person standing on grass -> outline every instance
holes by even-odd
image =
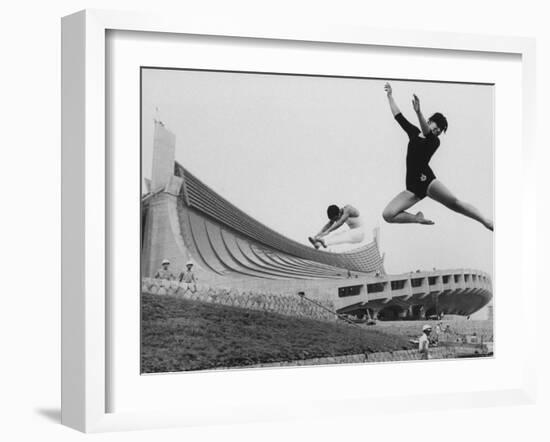
[[[413,94],[412,105],[419,121],[420,129],[409,122],[403,115],[394,100],[391,85],[387,82],[384,88],[386,92],[392,114],[398,123],[407,134],[409,138],[406,161],[407,170],[406,177],[406,189],[393,198],[383,211],[383,219],[389,223],[415,223],[427,225],[435,224],[432,220],[425,218],[421,211],[414,214],[405,211],[427,196],[454,211],[477,221],[493,232],[493,221],[483,216],[479,210],[470,204],[459,199],[437,178],[428,164],[440,145],[439,135],[447,131],[448,123],[444,115],[438,112],[434,113],[427,121],[421,111],[419,98]]]
[[[438,344],[442,333],[442,322],[440,321],[436,324],[435,331],[435,335],[433,336],[433,340],[432,342],[436,345]]]
[[[429,337],[432,330],[431,326],[427,324],[423,326],[422,331],[422,335],[419,339],[418,347],[420,355],[421,355],[421,360],[428,360],[429,358]]]
[[[193,293],[197,292],[196,282],[196,278],[192,270],[193,264],[191,261],[188,261],[186,265],[186,269],[181,272],[178,279],[180,283],[183,283],[184,293],[189,290]]]
[[[175,275],[173,274],[169,268],[170,264],[170,262],[167,258],[162,261],[161,267],[156,272],[154,276],[154,278],[158,279],[171,280],[175,279]]]

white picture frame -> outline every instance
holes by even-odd
[[[107,395],[111,386],[106,374],[110,356],[106,339],[110,313],[107,295],[109,287],[109,260],[107,244],[110,239],[107,224],[109,203],[106,140],[106,32],[111,31],[128,31],[281,40],[288,42],[332,43],[386,47],[434,49],[445,51],[508,54],[520,55],[522,73],[521,146],[523,189],[534,188],[535,42],[527,38],[366,29],[332,25],[296,27],[282,24],[236,22],[216,23],[180,17],[169,17],[96,10],[86,10],[63,18],[62,25],[62,406],[62,424],[86,432],[193,425],[213,423],[221,419],[225,422],[243,422],[287,418],[296,414],[278,407],[248,415],[217,417],[199,410],[193,415],[172,411],[108,412]],[[473,391],[468,394],[446,394],[402,397],[395,393],[379,399],[374,403],[344,396],[338,401],[337,414],[364,414],[377,410],[392,411],[405,410],[413,400],[416,409],[486,406],[515,403],[533,403],[535,396],[535,339],[528,339],[534,336],[536,326],[533,321],[522,330],[525,335],[525,346],[522,350],[525,371],[519,387],[487,391]],[[534,233],[536,193],[522,190],[521,275],[536,267],[536,243]],[[536,303],[536,280],[524,276],[521,280],[521,297],[518,301],[526,311],[528,305]],[[335,415],[335,405],[332,400],[315,402],[311,416]],[[243,403],[239,408],[253,410],[255,404]]]

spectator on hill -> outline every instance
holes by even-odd
[[[422,331],[423,331],[422,335],[419,339],[419,350],[421,357],[422,360],[428,360],[429,358],[429,337],[432,330],[431,326],[427,324],[423,326]]]
[[[167,258],[162,261],[161,267],[156,272],[154,276],[154,278],[158,279],[171,280],[175,279],[175,275],[173,274],[169,268],[170,264],[170,262]]]
[[[431,340],[434,345],[437,345],[439,342],[442,332],[442,323],[440,322],[438,322],[435,328],[435,334],[433,335],[432,340]]]
[[[179,279],[180,283],[183,283],[184,293],[189,290],[193,293],[197,292],[196,282],[196,278],[192,270],[193,264],[191,261],[188,261],[186,265],[186,269],[181,272],[178,279]]]

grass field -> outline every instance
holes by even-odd
[[[165,296],[142,294],[141,367],[143,373],[172,372],[252,365],[263,363],[398,350],[413,348],[405,337],[387,333],[378,328],[361,328],[342,323],[332,323],[244,309]]]

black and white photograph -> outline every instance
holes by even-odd
[[[493,290],[494,168],[494,84],[445,82],[422,78],[404,79],[303,75],[279,73],[178,69],[155,67],[141,67],[141,373],[152,374],[207,370],[290,367],[335,364],[360,364],[493,357],[495,297]]]
[[[218,442],[344,442],[362,439],[390,442],[546,440],[550,405],[550,364],[547,291],[550,191],[546,122],[550,119],[550,30],[544,1],[391,2],[287,0],[259,2],[250,0],[41,2],[26,0],[7,3],[2,15],[4,69],[2,73],[4,231],[2,402],[1,440],[75,442],[89,439],[113,442],[185,441]]]

